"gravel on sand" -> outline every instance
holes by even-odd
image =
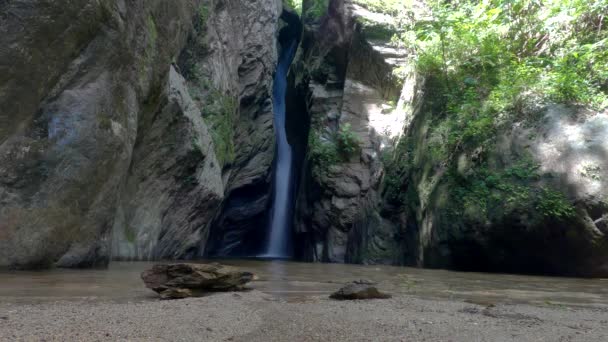
[[[432,300],[403,295],[384,300],[358,301],[335,301],[323,296],[292,299],[278,298],[255,290],[249,292],[213,294],[207,297],[170,301],[147,300],[121,303],[90,300],[34,303],[0,303],[0,341],[265,341],[493,341],[608,341],[608,310],[601,308],[589,308],[557,306],[505,305],[487,306],[448,300]]]

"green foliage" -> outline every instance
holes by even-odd
[[[326,139],[323,139],[321,133],[315,129],[311,129],[308,140],[308,158],[311,163],[313,175],[318,178],[326,174],[331,166],[340,162],[346,162],[361,150],[359,137],[352,130],[351,125],[347,123],[341,126],[340,130]]]
[[[471,174],[464,177],[460,175],[455,171],[450,175],[450,182],[455,184],[451,199],[453,214],[458,216],[464,213],[467,219],[481,222],[485,222],[492,219],[496,219],[513,212],[525,212],[534,207],[541,215],[557,220],[565,220],[573,216],[575,210],[572,204],[561,192],[546,187],[538,188],[533,184],[540,179],[538,172],[539,166],[528,158],[523,158],[512,166],[503,170],[491,169],[484,165],[479,166],[473,170]]]
[[[458,210],[458,212],[463,212],[469,216],[473,215],[483,223],[488,215],[503,214],[522,208],[526,208],[533,200],[533,195],[529,187],[526,186],[526,179],[521,179],[518,177],[513,177],[513,173],[517,173],[519,171],[507,170],[503,172],[490,170],[485,167],[480,167],[475,170],[473,175],[464,179],[459,179],[455,182],[459,185],[455,190],[453,194],[453,198],[458,208],[458,202],[463,206],[463,210]]]
[[[294,11],[299,15],[303,14],[302,13],[302,0],[283,0],[283,3],[285,7]]]
[[[199,27],[204,27],[206,24],[209,18],[210,13],[209,11],[208,4],[204,3],[200,5],[198,12],[198,23]]]
[[[493,101],[511,102],[514,96],[527,92],[535,92],[542,98],[563,102],[572,102],[591,106],[599,109],[608,105],[605,86],[608,77],[607,68],[608,56],[606,47],[608,35],[601,24],[608,2],[604,1],[595,4],[583,1],[531,1],[523,0],[507,1],[492,0],[479,3],[464,1],[453,1],[449,3],[438,1],[431,2],[431,19],[420,21],[414,28],[418,42],[416,48],[424,62],[421,66],[428,69],[429,59],[435,62],[434,71],[445,78],[446,86],[452,93],[459,94],[471,85],[483,101],[493,92]],[[490,105],[488,111],[505,108],[494,108]]]
[[[363,23],[363,30],[366,38],[368,39],[375,40],[390,41],[396,33],[396,28],[390,25],[378,23],[366,20],[364,17],[359,20]]]
[[[148,32],[150,35],[150,39],[151,43],[150,44],[154,45],[156,42],[158,38],[158,33],[154,19],[152,15],[148,15],[146,20],[146,24]]]
[[[346,160],[357,154],[361,148],[360,146],[361,142],[356,133],[352,131],[352,127],[348,122],[340,127],[340,130],[337,132],[336,139],[337,152]]]
[[[235,157],[235,151],[233,139],[234,137],[234,120],[237,110],[238,102],[235,97],[221,92],[212,88],[207,97],[207,101],[202,106],[201,114],[208,125],[211,133],[214,144],[216,156],[220,164],[224,165],[232,163]]]
[[[575,213],[575,209],[571,203],[566,198],[563,193],[547,188],[542,188],[540,197],[536,205],[536,209],[545,216],[557,219],[559,220],[573,217]]]
[[[324,16],[328,9],[329,4],[329,0],[304,0],[302,11],[302,17],[306,20],[310,20],[315,21]]]
[[[354,0],[371,10],[392,15],[398,24],[392,42],[409,50],[414,57],[417,72],[424,77],[425,98],[420,109],[425,126],[415,128],[425,136],[404,138],[385,160],[384,196],[393,203],[404,205],[417,199],[424,201],[424,193],[442,189],[448,194],[432,194],[437,198],[445,196],[453,219],[483,225],[500,222],[504,218],[522,217],[539,223],[548,220],[567,221],[575,215],[575,207],[563,193],[546,185],[539,175],[538,165],[526,157],[504,170],[488,161],[489,155],[483,151],[493,151],[500,132],[507,132],[515,122],[538,126],[545,105],[552,102],[584,106],[599,111],[608,108],[608,26],[604,20],[608,9],[608,0],[593,1],[577,0],[489,0],[479,1],[457,0],[446,1],[432,0],[426,2],[426,6],[412,6],[409,1]],[[476,155],[466,171],[458,171],[458,157]],[[599,174],[597,167],[589,166],[580,171],[583,176],[593,179]],[[441,187],[429,181],[432,175],[441,178]]]
[[[414,204],[417,202],[418,195],[415,191],[415,187],[404,187],[403,181],[407,176],[411,169],[413,164],[413,154],[411,142],[407,139],[402,139],[393,150],[389,148],[383,152],[382,159],[386,172],[383,179],[383,195],[389,202],[398,205],[403,205],[407,203]]]
[[[330,141],[323,141],[320,135],[320,133],[313,129],[311,129],[309,134],[308,143],[308,157],[311,164],[312,172],[313,176],[318,179],[322,178],[323,175],[327,174],[328,168],[332,165],[336,164],[339,160],[337,149],[334,143]]]
[[[126,240],[130,243],[135,243],[136,241],[137,236],[136,231],[132,226],[126,226],[124,231]]]
[[[417,69],[432,86],[436,104],[431,108],[433,120],[429,132],[428,155],[439,164],[450,164],[459,151],[472,150],[482,145],[493,144],[497,132],[518,120],[533,125],[539,120],[543,104],[550,102],[578,104],[601,110],[608,107],[608,31],[602,21],[608,10],[608,0],[597,1],[567,0],[562,1],[492,0],[477,2],[463,0],[449,1],[430,0],[424,14],[417,13],[409,1],[390,1],[358,0],[359,3],[373,10],[394,15],[399,25],[393,41],[415,52]]]

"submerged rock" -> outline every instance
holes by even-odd
[[[342,300],[354,300],[377,299],[387,299],[392,297],[390,294],[384,293],[380,291],[375,287],[376,283],[366,280],[359,280],[348,284],[329,296],[331,299]]]
[[[244,285],[253,280],[254,276],[252,273],[240,271],[233,267],[221,265],[216,263],[208,264],[197,264],[182,263],[178,264],[161,264],[155,265],[152,269],[144,271],[141,275],[141,277],[147,287],[160,294],[162,299],[177,299],[203,295],[208,292],[225,291],[236,291],[244,289]]]

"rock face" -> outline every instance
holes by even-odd
[[[378,213],[380,183],[383,172],[381,152],[402,129],[403,123],[389,121],[403,116],[389,102],[398,102],[401,92],[401,85],[392,73],[395,66],[390,64],[390,59],[380,47],[387,42],[371,42],[367,40],[364,28],[357,20],[361,8],[344,1],[331,1],[326,15],[319,20],[309,20],[306,27],[305,38],[295,69],[297,85],[309,99],[308,107],[311,123],[308,150],[308,162],[299,194],[296,231],[301,244],[301,254],[304,259],[334,262],[383,262],[390,263],[399,258],[395,253],[393,233],[394,227]],[[368,237],[367,228],[372,222],[376,230],[373,235]],[[344,144],[352,145],[352,151],[345,151]],[[398,52],[390,58],[403,57]],[[378,233],[383,226],[386,231]]]
[[[277,54],[275,40],[282,4],[278,0],[234,1],[205,0],[171,1],[60,1],[32,3],[25,1],[0,2],[0,185],[0,264],[16,267],[45,267],[55,265],[69,267],[104,266],[113,257],[123,259],[147,259],[189,257],[204,253],[211,225],[220,212],[230,212],[247,187],[265,184],[270,172],[273,150],[271,84]],[[254,191],[259,206],[233,218],[251,218],[263,211],[266,191]]]
[[[606,114],[552,103],[538,103],[522,115],[535,120],[519,120],[500,128],[492,140],[458,151],[458,155],[438,159],[429,148],[441,140],[440,128],[446,119],[434,110],[433,104],[442,96],[433,80],[417,76],[408,56],[389,43],[383,32],[390,32],[390,18],[344,1],[329,1],[328,11],[319,18],[306,16],[307,1],[304,5],[306,30],[294,70],[294,86],[306,98],[310,124],[307,157],[299,193],[296,227],[300,258],[314,261],[400,264],[468,270],[520,272],[596,276],[608,274],[608,239],[606,232],[608,212]],[[345,142],[356,147],[352,153],[343,153]],[[398,70],[403,82],[396,82],[393,76]]]
[[[176,62],[186,81],[178,98],[185,102],[185,108],[203,119],[208,127],[210,141],[188,136],[186,132],[175,131],[168,136],[181,138],[186,148],[200,144],[202,154],[195,151],[175,160],[175,167],[169,167],[169,158],[163,157],[163,168],[155,168],[145,161],[130,175],[128,183],[135,183],[132,188],[142,189],[138,192],[128,191],[124,204],[124,216],[119,216],[114,228],[114,257],[124,259],[148,259],[190,257],[200,256],[208,252],[207,241],[213,230],[211,249],[224,249],[231,253],[233,245],[246,240],[245,235],[258,226],[253,224],[267,209],[269,179],[274,150],[273,115],[271,99],[272,79],[277,57],[276,44],[269,37],[276,37],[281,5],[273,0],[217,2],[207,8],[204,17],[195,22],[194,30]],[[135,153],[153,161],[157,160],[158,145],[172,146],[172,141],[164,141],[150,133],[150,140],[141,143]],[[166,135],[169,130],[177,127],[172,115],[166,117],[170,120],[158,129]],[[184,184],[172,182],[175,172]],[[217,160],[203,157],[213,152]]]
[[[316,1],[303,0],[303,33],[296,14],[283,10],[280,0],[124,0],[108,1],[86,0],[0,1],[0,265],[21,268],[106,266],[111,258],[126,260],[195,258],[204,255],[248,255],[265,234],[274,146],[271,92],[277,56],[285,35],[303,37],[289,77],[287,136],[297,155],[295,169],[301,170],[294,225],[297,257],[309,261],[400,264],[461,269],[608,276],[608,113],[539,102],[520,117],[499,128],[491,140],[447,153],[443,128],[446,118],[433,109],[439,85],[416,74],[408,55],[390,42],[392,19],[345,0],[330,0],[323,14]],[[189,295],[188,288],[165,294],[173,297]]]
[[[380,291],[373,285],[377,285],[370,281],[363,280],[359,280],[346,285],[334,293],[330,295],[330,299],[343,300],[358,300],[381,299],[386,299],[391,298],[391,295],[384,293]]]
[[[177,299],[195,296],[199,296],[209,292],[242,290],[247,283],[253,280],[254,276],[252,273],[239,271],[235,268],[214,263],[215,264],[179,264],[155,265],[152,269],[142,272],[141,277],[147,287],[160,294],[162,299]]]
[[[420,266],[453,268],[468,270],[490,270],[586,276],[605,276],[608,272],[608,239],[605,221],[608,216],[607,188],[608,114],[560,105],[550,104],[536,110],[539,120],[535,126],[521,121],[499,132],[495,144],[486,144],[473,151],[463,152],[458,157],[458,176],[451,175],[443,167],[431,167],[434,161],[422,154],[430,136],[424,133],[431,119],[425,110],[418,111],[407,134],[413,145],[410,156],[419,166],[415,168],[406,168],[405,191],[411,194],[412,201],[402,209],[403,222],[409,229],[405,235],[409,249],[407,263]],[[481,163],[488,165],[482,175],[478,170]],[[485,196],[480,194],[480,189],[489,189]]]
[[[281,48],[282,38],[286,31],[299,29],[300,22],[297,16],[286,11],[281,12],[279,7],[275,12],[265,11],[260,14],[260,6],[271,6],[266,4],[250,2],[246,11],[241,9],[251,23],[251,29],[244,29],[229,20],[223,23],[227,31],[234,30],[233,35],[224,39],[229,40],[245,31],[244,36],[237,50],[241,55],[241,65],[236,69],[233,64],[227,64],[239,77],[241,100],[241,114],[236,121],[233,159],[224,173],[226,184],[226,196],[221,213],[215,219],[207,253],[220,256],[232,255],[253,255],[260,251],[256,249],[266,234],[266,224],[268,217],[271,173],[274,157],[275,145],[273,124],[274,116],[271,96],[274,68],[277,62],[277,49]],[[218,55],[216,63],[227,63],[223,59],[225,55]],[[281,29],[269,24],[278,22]],[[279,38],[269,42],[268,37]]]

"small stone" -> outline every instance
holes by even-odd
[[[377,282],[372,281],[367,279],[361,279],[353,282],[354,284],[363,285],[368,285],[372,286],[377,285]]]
[[[330,296],[331,299],[342,300],[354,300],[377,299],[384,299],[391,298],[391,295],[384,293],[380,291],[374,286],[374,282],[366,280],[359,280],[346,285]]]

